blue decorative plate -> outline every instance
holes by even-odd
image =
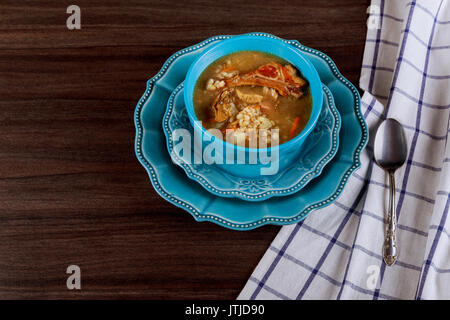
[[[340,127],[340,117],[329,89],[323,84],[323,106],[316,126],[305,142],[303,151],[300,158],[289,167],[275,175],[262,176],[256,179],[237,177],[222,170],[213,165],[209,165],[204,163],[198,164],[193,163],[195,149],[193,147],[190,153],[178,155],[173,151],[173,132],[177,129],[187,129],[192,137],[194,136],[193,129],[189,121],[183,95],[184,83],[181,83],[173,92],[169,98],[167,109],[162,122],[168,150],[172,157],[172,161],[184,169],[188,177],[198,182],[207,190],[218,196],[227,197],[235,197],[250,201],[260,201],[276,196],[285,196],[296,192],[321,173],[323,168],[333,157],[336,153],[339,145],[338,138]]]
[[[368,140],[368,131],[360,109],[360,97],[355,87],[341,75],[333,61],[326,55],[318,51],[304,46],[295,40],[284,40],[307,56],[317,69],[322,81],[331,91],[342,120],[339,136],[339,148],[335,156],[323,170],[320,176],[296,193],[285,197],[278,197],[259,202],[254,202],[214,196],[198,184],[192,182],[178,166],[174,165],[166,149],[164,134],[161,127],[161,123],[170,94],[184,79],[189,66],[198,55],[212,44],[233,36],[215,36],[200,43],[177,52],[167,60],[158,74],[148,81],[146,90],[137,105],[134,116],[136,130],[135,151],[138,159],[146,169],[156,191],[166,200],[190,213],[198,221],[210,221],[228,228],[239,230],[248,230],[267,224],[292,224],[305,218],[311,211],[328,205],[340,195],[349,177],[360,165],[359,157]],[[275,37],[264,33],[254,33],[253,36],[264,37]]]

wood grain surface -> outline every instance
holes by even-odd
[[[209,1],[101,0],[91,1],[1,0],[0,5],[0,299],[51,299],[121,298],[134,299],[235,299],[280,228],[269,226],[246,232],[231,231],[210,223],[198,223],[187,213],[164,201],[153,189],[145,171],[135,158],[133,112],[149,78],[153,76],[172,53],[214,35],[264,31],[285,38],[296,39],[329,55],[348,79],[357,86],[365,38],[368,0],[240,1]],[[81,267],[81,290],[68,290],[66,269],[71,263]],[[66,7],[76,3],[81,9],[81,30],[68,30]]]

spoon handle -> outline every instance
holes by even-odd
[[[394,171],[389,171],[389,203],[388,222],[384,244],[383,249],[383,255],[385,263],[389,266],[393,265],[397,259],[398,253],[396,242],[396,224],[395,199],[395,182]]]

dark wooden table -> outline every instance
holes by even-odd
[[[0,298],[70,298],[235,299],[280,227],[268,226],[247,232],[231,231],[210,223],[198,223],[188,214],[161,199],[153,189],[145,171],[135,158],[133,112],[149,78],[154,75],[173,52],[214,35],[263,31],[294,40],[328,53],[348,79],[357,85],[365,38],[368,0],[320,1],[251,1],[178,1],[131,0],[91,1],[1,0],[0,5]],[[73,3],[81,7],[81,30],[68,30],[66,8]],[[66,269],[71,263],[81,267],[81,290],[68,290]]]

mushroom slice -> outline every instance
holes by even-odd
[[[220,122],[227,120],[236,114],[238,111],[232,99],[232,95],[233,89],[226,88],[221,91],[216,97],[213,103],[212,107],[214,111],[215,115],[215,121]]]

